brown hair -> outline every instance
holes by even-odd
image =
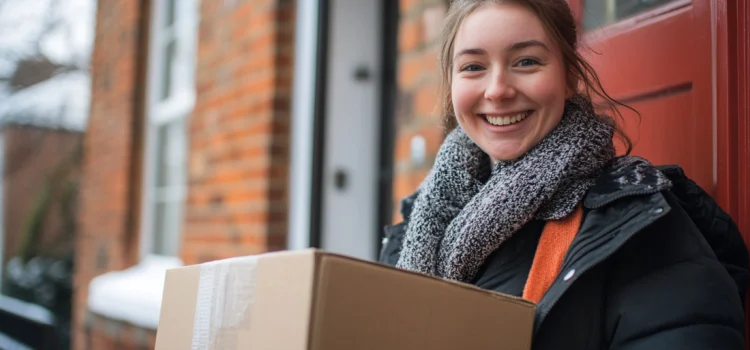
[[[640,117],[639,113],[634,109],[616,100],[606,93],[595,70],[578,52],[578,31],[576,21],[569,6],[565,0],[453,0],[447,15],[440,38],[439,50],[439,62],[441,70],[442,111],[445,117],[445,128],[450,130],[456,127],[455,113],[453,109],[451,91],[451,83],[453,64],[453,54],[455,38],[464,19],[480,7],[489,4],[513,3],[524,6],[538,17],[550,37],[559,47],[563,57],[563,61],[568,71],[568,87],[573,91],[591,101],[597,109],[609,109],[617,119],[605,116],[598,116],[613,125],[616,133],[626,148],[626,153],[630,153],[633,146],[632,142],[618,123],[624,120],[617,106],[625,107],[633,111]],[[595,98],[603,102],[594,102]]]

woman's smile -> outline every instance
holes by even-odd
[[[477,114],[477,117],[485,121],[484,126],[488,131],[500,133],[513,131],[523,127],[524,122],[534,113],[530,109],[529,111],[525,111],[513,113],[499,113]]]

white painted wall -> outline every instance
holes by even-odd
[[[377,213],[378,165],[380,113],[381,40],[382,2],[369,0],[331,0],[330,6],[328,50],[324,162],[324,182],[321,236],[323,249],[365,259],[375,259]],[[338,170],[346,173],[347,183],[343,190],[335,186],[335,174]],[[368,80],[357,80],[354,75],[358,68],[365,68],[369,74]]]

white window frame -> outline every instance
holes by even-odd
[[[289,185],[290,189],[289,212],[289,236],[287,240],[287,249],[292,250],[304,249],[310,247],[310,219],[311,215],[310,204],[311,199],[313,155],[312,154],[315,93],[316,71],[318,45],[319,5],[319,0],[297,1],[295,37],[294,77],[291,113],[291,145],[290,178]]]
[[[154,242],[158,234],[165,234],[154,231],[156,219],[154,207],[157,201],[171,201],[176,207],[176,219],[167,223],[170,245],[167,249],[179,254],[184,209],[187,192],[187,162],[189,149],[188,136],[189,119],[195,104],[195,75],[196,67],[200,0],[174,0],[174,18],[170,27],[166,28],[166,14],[170,0],[153,0],[150,22],[150,33],[147,82],[147,96],[143,177],[140,232],[140,251],[142,257],[157,254],[164,254],[164,252],[155,252]],[[159,129],[173,123],[182,123],[182,130],[168,129],[172,136],[183,137],[177,144],[183,146],[171,150],[184,160],[184,171],[173,172],[167,180],[169,185],[157,189],[158,157],[160,140]],[[165,62],[164,48],[169,40],[174,40],[175,46],[171,68],[169,97],[162,98],[162,68]]]

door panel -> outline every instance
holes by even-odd
[[[669,3],[587,34],[586,41],[602,55],[589,55],[591,61],[598,71],[608,92],[639,110],[643,116],[642,126],[635,125],[632,113],[625,115],[630,120],[627,129],[634,139],[641,138],[634,153],[645,156],[657,164],[674,163],[682,165],[690,176],[715,197],[722,207],[733,215],[748,242],[748,206],[747,175],[748,156],[750,148],[750,109],[747,100],[750,41],[747,29],[750,17],[746,0],[674,0]],[[585,0],[569,0],[573,9],[582,19]],[[587,0],[598,3],[630,0]]]
[[[629,104],[643,115],[639,126],[635,121],[637,116],[633,113],[624,114],[626,119],[632,121],[626,125],[627,133],[637,145],[636,154],[644,154],[648,160],[655,164],[674,164],[700,166],[700,168],[688,169],[696,183],[710,184],[712,180],[711,166],[712,158],[710,118],[696,118],[692,120],[685,117],[691,115],[694,97],[692,91],[686,91],[672,95],[651,99],[640,102]]]
[[[685,169],[686,173],[710,193],[715,195],[715,179],[714,114],[712,90],[712,48],[710,4],[707,0],[675,1],[586,34],[583,40],[596,54],[584,49],[583,54],[597,71],[607,92],[615,98],[637,109],[641,115],[640,126],[636,116],[631,112],[621,108],[626,121],[625,126],[627,132],[636,143],[633,154],[645,157],[656,164],[679,164]],[[586,8],[585,4],[576,8]]]
[[[331,0],[327,71],[324,162],[321,234],[321,247],[326,250],[368,260],[375,259],[376,245],[378,178],[378,140],[379,133],[381,49],[380,45],[382,6],[381,1],[361,0]]]

